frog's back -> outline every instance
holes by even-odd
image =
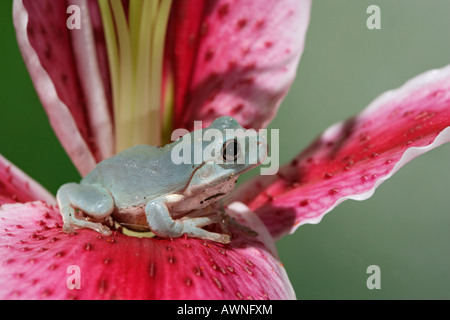
[[[82,180],[81,184],[99,184],[108,189],[114,197],[117,206],[122,207],[133,206],[139,203],[143,203],[162,195],[177,192],[183,190],[188,183],[191,176],[195,168],[188,164],[175,165],[171,159],[171,149],[145,145],[138,145],[123,151],[116,155],[99,163],[95,169]]]

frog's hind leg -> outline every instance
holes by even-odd
[[[250,228],[241,224],[228,215],[222,203],[220,202],[216,204],[199,210],[197,210],[192,212],[184,216],[181,220],[186,221],[197,221],[208,222],[201,225],[203,226],[215,223],[219,223],[222,233],[223,234],[214,233],[214,235],[220,235],[223,240],[226,235],[227,242],[219,241],[218,242],[226,243],[230,243],[230,237],[231,233],[230,228],[235,229],[248,236],[253,237],[258,236],[257,232]],[[201,218],[205,220],[195,220]],[[201,229],[201,233],[206,230]],[[202,226],[197,225],[198,228]]]
[[[153,233],[159,236],[174,238],[184,235],[191,237],[218,242],[225,244],[230,242],[230,238],[229,235],[216,233],[202,229],[202,227],[215,223],[221,222],[221,217],[216,215],[212,216],[194,217],[184,217],[180,219],[173,219],[171,216],[163,199],[154,201],[148,203],[145,209],[148,224]]]
[[[230,243],[230,236],[227,234],[221,234],[208,231],[201,228],[211,224],[218,223],[222,223],[222,217],[218,215],[211,216],[192,218],[184,220],[184,226],[183,231],[186,235],[202,239],[209,240],[226,244]]]
[[[64,222],[63,229],[64,232],[73,232],[75,227],[92,229],[104,235],[110,235],[112,230],[100,223],[93,222],[77,217],[76,210],[77,209],[96,220],[104,219],[110,215],[114,208],[114,201],[109,192],[101,186],[93,185],[82,185],[75,183],[70,183],[62,185],[57,193],[57,201]]]

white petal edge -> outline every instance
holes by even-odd
[[[109,112],[107,99],[96,55],[95,40],[90,19],[85,18],[81,20],[81,29],[78,30],[74,29],[71,33],[71,38],[75,56],[77,63],[77,68],[79,79],[86,97],[88,116],[96,144],[99,150],[101,160],[111,157],[114,152],[113,126]],[[69,0],[68,4],[72,4],[81,8],[81,17],[89,17],[88,5],[86,0]]]
[[[35,51],[32,47],[29,41],[27,32],[28,18],[28,13],[25,8],[22,0],[14,0],[13,5],[13,20],[16,31],[18,44],[21,50],[24,60],[34,84],[36,90],[45,109],[52,109],[51,114],[47,112],[52,127],[72,161],[82,176],[90,172],[96,165],[96,160],[80,133],[67,106],[59,99],[54,85],[47,72],[43,68]]]

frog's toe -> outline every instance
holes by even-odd
[[[64,223],[62,230],[63,232],[68,233],[74,233],[74,231],[75,231],[73,226],[71,225],[73,224],[68,223]]]
[[[189,219],[184,221],[183,229],[183,233],[190,237],[198,238],[206,240],[210,240],[224,244],[230,243],[230,236],[227,234],[221,234],[213,232],[208,231],[201,228],[201,227],[215,223],[221,222],[221,216],[212,216],[210,217],[202,217]]]
[[[190,237],[197,238],[205,240],[210,240],[216,242],[223,243],[221,244],[226,244],[230,243],[231,239],[229,235],[225,234],[221,234],[207,231],[203,229],[194,227],[193,229],[189,228],[183,233]]]
[[[97,223],[84,220],[75,218],[72,217],[72,221],[70,222],[64,223],[62,230],[66,233],[74,233],[76,227],[77,228],[88,228],[94,230],[103,235],[108,236],[112,234],[112,231],[106,226],[100,223]]]
[[[94,225],[93,227],[89,227],[92,229],[102,234],[103,235],[108,236],[112,234],[112,231],[106,226],[100,223],[93,223]]]

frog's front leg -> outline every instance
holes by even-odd
[[[187,219],[173,219],[166,205],[179,200],[176,195],[169,195],[169,196],[158,198],[150,202],[146,206],[145,211],[147,222],[152,232],[159,236],[164,237],[175,238],[184,235],[191,237],[214,241],[226,244],[230,242],[230,238],[229,235],[215,233],[202,229],[202,227],[215,223],[221,222],[221,217],[217,215],[213,216],[189,218]]]
[[[74,227],[89,228],[105,235],[110,235],[111,233],[110,229],[102,224],[93,222],[78,218],[75,213],[77,209],[96,220],[100,220],[109,216],[114,211],[114,201],[108,190],[98,185],[82,185],[75,183],[67,183],[60,187],[57,193],[57,201],[64,222],[63,231],[68,232],[74,232]]]

